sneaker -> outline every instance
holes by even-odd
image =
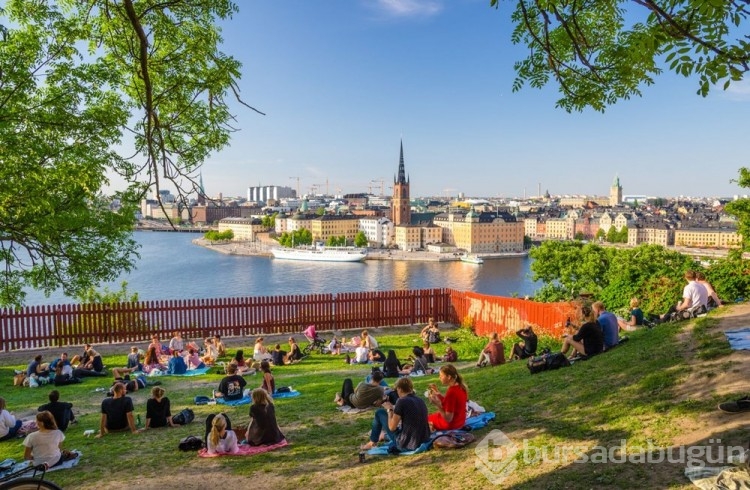
[[[735,413],[746,412],[750,411],[750,396],[746,396],[735,401],[729,402],[725,402],[718,405],[719,410],[729,413]]]
[[[344,401],[343,400],[342,396],[338,393],[337,392],[334,399],[334,403],[338,403],[342,401]]]

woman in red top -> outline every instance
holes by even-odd
[[[468,389],[463,379],[452,364],[446,364],[440,368],[439,375],[442,384],[448,386],[446,394],[442,395],[435,384],[429,384],[429,400],[438,407],[438,411],[429,415],[428,420],[432,430],[447,430],[460,429],[465,425],[466,415],[466,404],[468,400]]]

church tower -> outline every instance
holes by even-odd
[[[622,187],[620,184],[619,177],[616,175],[612,185],[610,189],[609,204],[612,207],[618,206],[622,204]]]
[[[404,225],[409,225],[411,221],[410,212],[410,201],[409,180],[405,173],[403,150],[403,142],[401,141],[398,173],[397,177],[394,177],[393,194],[391,205],[391,210],[392,220],[395,226]]]

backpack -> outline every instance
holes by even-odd
[[[185,408],[178,413],[172,417],[172,423],[179,425],[186,425],[190,423],[194,420],[195,416],[193,410],[189,408]]]
[[[468,432],[462,431],[452,431],[438,437],[433,441],[433,447],[444,449],[454,449],[463,447],[475,441],[475,436]]]
[[[200,450],[203,446],[203,442],[199,437],[191,435],[181,439],[179,443],[178,448],[183,451],[195,451]]]

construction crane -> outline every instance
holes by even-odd
[[[369,181],[372,183],[380,183],[380,188],[381,190],[380,195],[382,196],[385,194],[384,189],[385,191],[384,183],[384,179],[376,179]]]
[[[296,180],[296,186],[297,198],[301,197],[300,196],[300,177],[296,176],[297,177],[289,177],[289,179]]]

